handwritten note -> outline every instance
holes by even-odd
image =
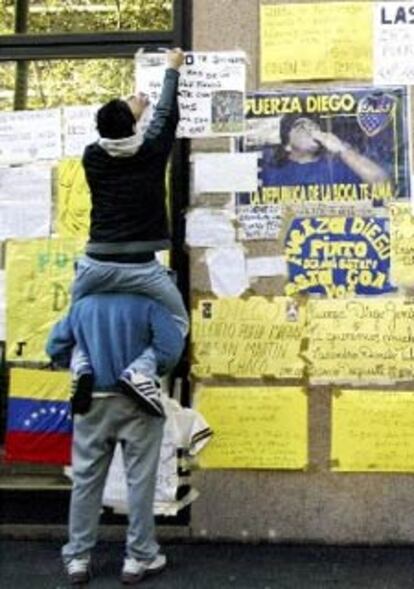
[[[81,156],[85,147],[98,139],[95,116],[100,105],[86,106],[71,106],[63,108],[63,149],[65,157]]]
[[[321,2],[309,4],[292,4],[262,5],[260,14],[261,54],[261,82],[271,82],[289,80],[357,79],[369,79],[372,75],[372,30],[373,26],[372,9],[371,3],[341,2]]]
[[[272,240],[277,238],[283,223],[282,211],[282,207],[278,205],[240,205],[238,204],[236,208],[237,212],[237,218],[239,226],[238,235],[238,239],[243,240]]]
[[[332,470],[339,471],[414,472],[414,392],[395,392],[372,390],[344,390],[333,396],[332,407],[332,446],[331,450]]]
[[[25,163],[38,160],[51,160],[58,159],[62,153],[61,130],[61,114],[59,109],[46,109],[30,111],[0,112],[0,164]]]
[[[44,348],[49,331],[55,322],[66,310],[70,301],[70,287],[73,277],[73,267],[75,259],[83,249],[83,243],[75,240],[39,239],[40,240],[11,241],[6,244],[6,286],[7,308],[7,359],[13,361],[48,361]]]
[[[192,335],[193,355],[192,370],[194,375],[200,377],[210,377],[216,375],[253,378],[265,376],[284,377],[302,377],[303,363],[299,356],[301,341],[304,331],[305,313],[301,306],[293,316],[290,312],[291,302],[288,298],[276,297],[270,300],[262,297],[251,297],[245,300],[229,298],[219,299],[201,299],[192,313]]]
[[[391,223],[390,227],[391,245],[391,278],[397,285],[414,288],[414,217],[412,211],[411,205],[407,203],[392,203],[389,208],[390,217]]]
[[[246,69],[245,62],[245,54],[241,52],[222,52],[200,53],[186,53],[185,64],[181,69],[180,82],[179,86],[180,122],[177,135],[183,137],[222,136],[240,134],[244,131],[244,101]],[[136,82],[137,90],[147,93],[153,103],[157,103],[160,96],[166,65],[166,54],[147,54],[137,53],[136,58]]]
[[[304,469],[307,463],[307,397],[302,389],[295,387],[244,387],[232,388],[205,387],[196,394],[196,406],[206,419],[214,432],[212,439],[206,448],[200,453],[199,464],[204,468]]]
[[[310,301],[307,306],[309,347],[307,354],[311,363],[310,372],[312,381],[333,382],[358,382],[387,383],[397,381],[412,380],[414,376],[414,336],[413,332],[414,310],[414,299],[398,298],[379,299],[359,298],[352,300],[326,300]]]
[[[374,21],[374,84],[397,84],[412,85],[414,81],[414,39],[413,20],[414,2],[379,2],[375,4]]]
[[[68,158],[59,162],[57,173],[57,232],[59,236],[64,238],[69,237],[79,238],[88,236],[90,220],[89,217],[91,205],[90,194],[83,168],[80,159],[76,158]]]

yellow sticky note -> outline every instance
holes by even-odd
[[[39,239],[23,241],[11,241],[6,244],[6,298],[7,302],[6,321],[7,361],[48,361],[44,349],[47,337],[52,326],[65,312],[70,302],[70,288],[74,275],[74,261],[83,249],[83,242],[67,239]]]
[[[402,297],[380,298],[360,297],[356,299],[332,300],[327,299],[309,301],[307,307],[309,347],[306,354],[311,364],[310,373],[312,381],[335,382],[362,382],[389,383],[414,379],[414,353],[412,329],[414,322],[414,300]]]
[[[9,396],[16,398],[28,398],[40,400],[68,401],[70,397],[70,389],[71,381],[69,372],[38,370],[14,368],[10,372],[10,387]]]
[[[334,471],[414,472],[414,392],[394,392],[374,390],[344,390],[332,399],[332,438],[331,457]]]
[[[368,2],[321,2],[309,4],[293,4],[261,5],[260,13],[261,82],[269,82],[292,80],[357,79],[371,79],[373,74],[373,4]]]
[[[202,468],[277,469],[304,469],[307,464],[307,397],[302,388],[296,387],[243,387],[235,388],[205,387],[196,394],[196,408],[202,414],[213,431],[213,435],[209,443],[199,454],[199,463]]]
[[[89,220],[91,205],[90,194],[83,168],[79,158],[69,158],[60,160],[57,171],[57,232],[59,236],[63,238],[68,237],[82,238],[88,236],[90,220]]]
[[[209,377],[213,375],[224,375],[238,377],[260,377],[264,376],[283,377],[302,377],[303,363],[299,355],[305,320],[304,307],[292,307],[292,300],[284,297],[276,297],[270,300],[262,297],[252,297],[248,299],[226,298],[200,300],[192,313],[192,350],[193,354],[192,369],[193,374],[199,377]]]
[[[390,271],[392,281],[398,285],[414,289],[414,218],[410,203],[392,203],[389,208],[390,215],[391,261]]]

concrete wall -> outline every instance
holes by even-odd
[[[306,541],[341,543],[365,542],[372,543],[395,542],[412,542],[414,538],[414,476],[387,474],[343,474],[329,472],[330,421],[330,394],[327,388],[309,388],[309,427],[310,469],[304,472],[237,470],[197,471],[193,478],[194,486],[201,491],[201,496],[193,505],[191,526],[193,536],[201,538],[223,538],[239,540]],[[210,51],[243,49],[249,58],[247,87],[249,91],[260,89],[258,70],[259,50],[259,0],[193,0],[193,48],[197,51]],[[227,149],[228,142],[222,141],[204,141],[193,142],[193,151]],[[193,284],[198,287],[203,284],[203,271],[196,266],[196,255],[192,261]]]

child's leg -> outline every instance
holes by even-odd
[[[147,263],[137,264],[129,264],[97,261],[86,256],[79,260],[75,282],[73,286],[73,299],[76,300],[92,292],[126,292],[144,295],[156,300],[165,306],[171,313],[183,336],[188,335],[189,321],[181,294],[165,268],[156,260]],[[134,398],[138,398],[142,406],[154,414],[163,415],[163,411],[159,411],[159,391],[154,378],[157,372],[155,354],[150,346],[128,366],[120,376],[120,383],[124,391]]]
[[[171,312],[174,319],[183,336],[187,335],[189,327],[188,315],[180,292],[172,279],[169,275],[167,269],[156,260],[147,263],[137,264],[128,264],[98,261],[83,255],[77,262],[75,279],[72,288],[72,303],[89,294],[103,292],[126,292],[145,295],[156,300],[162,304]]]

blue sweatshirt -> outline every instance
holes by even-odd
[[[157,362],[158,374],[162,375],[172,370],[180,358],[184,345],[183,338],[169,311],[156,301],[140,295],[121,293],[103,293],[86,296],[74,304],[67,315],[54,326],[49,336],[46,348],[47,353],[60,367],[69,367],[72,349],[76,343],[88,354],[95,376],[95,390],[112,390],[122,371],[149,346],[153,348]]]

